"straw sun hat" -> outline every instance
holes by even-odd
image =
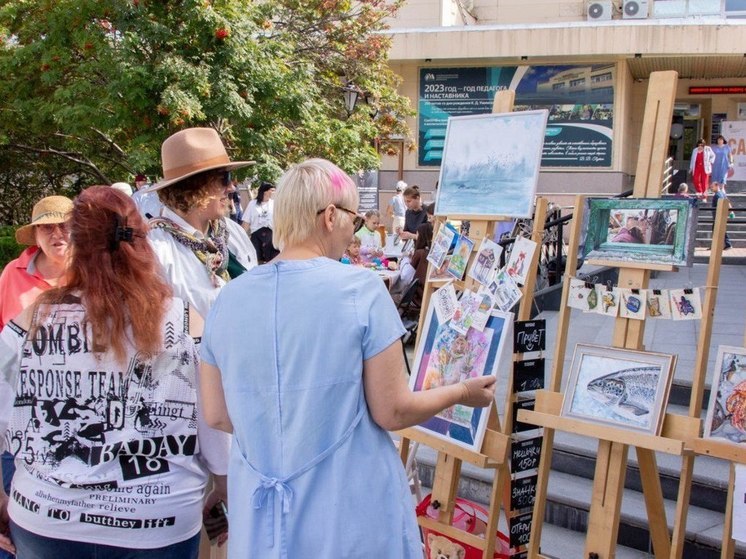
[[[254,164],[254,161],[241,161],[231,162],[217,131],[211,128],[189,128],[178,132],[166,139],[162,145],[161,155],[164,179],[148,188],[147,191],[155,191],[166,187],[199,173],[212,170],[223,169],[227,171]]]
[[[69,198],[62,196],[50,196],[42,199],[33,206],[31,222],[17,229],[15,235],[16,240],[19,244],[31,246],[36,245],[36,241],[33,228],[37,225],[48,224],[56,224],[66,222],[73,207],[73,203]]]

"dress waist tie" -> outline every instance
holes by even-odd
[[[294,492],[288,483],[299,477],[310,470],[336,451],[351,435],[361,420],[367,408],[363,405],[359,405],[359,410],[352,423],[339,439],[329,447],[296,471],[283,478],[268,477],[256,469],[247,458],[236,438],[234,440],[244,461],[248,466],[260,479],[260,484],[253,492],[251,502],[254,509],[258,510],[266,505],[267,510],[266,519],[266,528],[269,535],[269,547],[274,547],[275,540],[274,527],[274,495],[280,500],[282,508],[281,521],[281,554],[283,558],[287,557],[285,534],[285,515],[289,513]]]

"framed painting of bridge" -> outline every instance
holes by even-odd
[[[492,219],[499,217],[527,218],[532,216],[543,148],[548,110],[477,115],[449,118],[447,128],[436,199],[435,214],[457,218]]]
[[[693,258],[697,218],[696,200],[684,198],[675,199],[645,198],[586,198],[583,213],[579,251],[580,256],[589,260],[610,261],[621,265],[640,264],[683,266],[691,266]]]
[[[576,345],[561,412],[562,416],[598,423],[654,435],[659,435],[676,359],[673,355],[639,351],[580,343]]]

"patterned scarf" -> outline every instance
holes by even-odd
[[[159,217],[149,220],[150,229],[160,228],[168,232],[177,242],[190,249],[193,253],[205,266],[214,287],[219,287],[218,277],[226,282],[230,280],[228,269],[229,258],[228,243],[228,232],[222,219],[211,222],[206,238],[200,239],[189,233],[177,224],[168,218]]]

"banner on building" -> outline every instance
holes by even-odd
[[[438,166],[441,162],[448,117],[491,113],[495,92],[512,89],[516,91],[515,110],[547,109],[549,113],[542,158],[542,167],[611,167],[615,65],[610,64],[599,66],[520,66],[456,68],[421,68],[418,110],[418,165],[423,166]]]
[[[721,133],[730,147],[734,158],[734,174],[728,180],[737,181],[746,181],[746,121],[725,121],[721,123]]]

